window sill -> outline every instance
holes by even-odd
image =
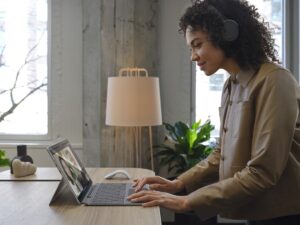
[[[11,140],[7,141],[1,140],[0,143],[0,148],[9,150],[10,149],[16,149],[16,146],[19,145],[27,145],[29,149],[46,149],[49,145],[53,143],[53,141],[21,141]],[[74,142],[76,143],[71,143],[73,149],[76,150],[82,150],[82,143],[78,143]]]

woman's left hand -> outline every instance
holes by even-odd
[[[144,207],[161,206],[176,212],[184,212],[189,211],[192,209],[191,208],[188,204],[187,200],[187,196],[178,196],[163,192],[151,190],[144,190],[133,194],[129,196],[128,197],[127,199],[133,202],[143,202],[142,206]]]

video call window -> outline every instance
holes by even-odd
[[[55,159],[57,163],[64,172],[73,191],[78,197],[88,182],[88,178],[86,177],[85,173],[73,154],[69,146],[64,149],[54,154]]]

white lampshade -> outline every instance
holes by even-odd
[[[106,125],[117,126],[127,126],[134,127],[162,125],[161,106],[160,98],[159,79],[156,77],[137,77],[119,76],[117,77],[109,77],[108,80],[107,94],[106,117]]]

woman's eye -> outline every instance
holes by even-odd
[[[202,47],[202,43],[197,43],[192,47],[198,49]]]
[[[202,47],[203,43],[202,42],[198,42],[200,43],[197,43],[191,46],[190,51],[192,51],[196,49],[200,49]]]

